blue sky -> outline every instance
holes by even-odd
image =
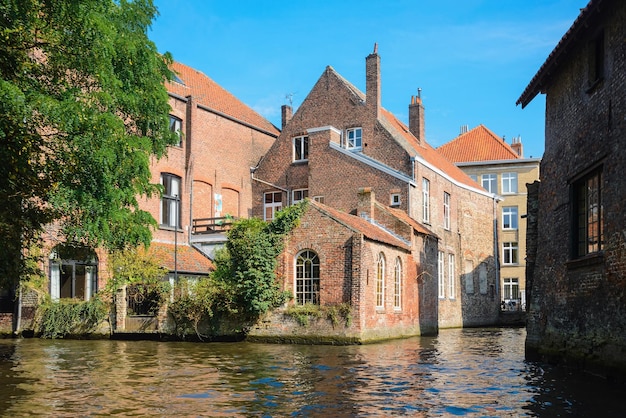
[[[515,102],[539,68],[586,4],[587,0],[411,0],[372,1],[368,0],[300,0],[232,1],[194,0],[153,0],[160,13],[148,33],[160,52],[170,51],[176,60],[201,71],[280,128],[280,107],[291,102],[295,111],[328,65],[361,90],[365,92],[365,59],[377,42],[381,63],[382,105],[406,123],[410,99],[420,87],[425,110],[427,141],[436,148],[456,137],[462,125],[468,125],[470,129],[482,123],[510,143],[511,137],[522,136],[525,157],[539,157],[544,153],[544,95],[537,96],[523,111]]]

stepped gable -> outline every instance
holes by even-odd
[[[455,163],[485,161],[508,160],[519,159],[520,157],[503,138],[498,136],[482,124],[458,136],[451,141],[437,148],[437,150],[449,160]]]
[[[229,92],[203,73],[179,62],[172,62],[171,69],[175,72],[176,76],[174,80],[166,83],[166,89],[171,93],[183,97],[192,96],[197,103],[216,113],[223,115],[232,120],[243,123],[271,135],[276,136],[280,133],[279,129],[258,113],[242,102]]]

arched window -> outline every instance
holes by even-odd
[[[306,303],[319,304],[320,302],[319,294],[320,284],[320,265],[319,258],[316,253],[310,250],[304,250],[299,253],[296,258],[296,268],[295,289],[296,304],[301,305]]]
[[[401,309],[402,303],[401,304],[402,296],[402,264],[399,256],[396,259],[394,271],[394,309],[398,310]]]
[[[385,258],[382,252],[378,256],[377,265],[376,288],[376,308],[384,308],[384,290],[385,262]]]
[[[97,256],[91,249],[84,247],[76,247],[58,245],[52,251],[49,257],[50,263],[50,295],[53,301],[62,298],[76,298],[82,300],[89,300],[93,294],[97,292],[98,279],[97,281],[98,261]]]

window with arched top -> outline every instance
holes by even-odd
[[[376,308],[384,308],[384,292],[385,260],[384,254],[382,252],[378,254],[377,264],[376,287]]]
[[[398,310],[401,309],[402,303],[401,304],[402,296],[402,264],[399,256],[396,259],[394,271],[394,309]]]
[[[320,288],[320,264],[318,255],[314,252],[310,250],[303,250],[296,256],[295,287],[295,296],[296,304],[301,305],[308,303],[315,304],[320,304],[319,290]]]

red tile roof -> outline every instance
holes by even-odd
[[[382,109],[382,116],[402,137],[415,152],[420,156],[429,164],[442,171],[454,180],[458,182],[474,188],[481,188],[470,177],[424,140],[420,141],[410,132],[408,127],[398,119],[389,111]]]
[[[449,142],[436,149],[449,160],[455,163],[466,162],[506,160],[519,159],[520,157],[505,141],[483,125],[480,125],[458,136]]]
[[[311,206],[349,228],[356,232],[362,233],[367,238],[371,240],[391,245],[402,249],[409,250],[410,248],[409,244],[388,232],[381,227],[374,224],[363,218],[340,211],[315,201],[310,201]]]
[[[421,224],[409,216],[405,211],[395,208],[386,207],[386,209],[390,211],[392,215],[404,222],[408,224],[417,232],[425,235],[429,235],[437,238],[437,235]]]
[[[161,266],[173,272],[175,269],[175,265],[174,261],[176,252],[176,271],[183,273],[208,274],[211,271],[215,270],[214,266],[210,259],[204,255],[198,250],[186,244],[178,244],[175,249],[174,244],[169,244],[156,242],[152,242],[147,250],[148,254],[154,257],[158,260]]]
[[[223,114],[230,118],[277,137],[280,132],[274,125],[251,108],[242,102],[203,73],[197,70],[178,62],[173,62],[171,69],[176,73],[178,78],[182,83],[175,81],[166,83],[168,92],[184,97],[191,96],[200,104],[216,112]]]

